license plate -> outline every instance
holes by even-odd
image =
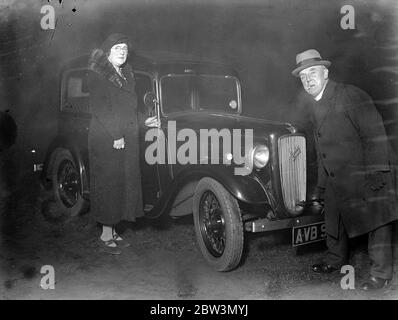
[[[295,227],[293,227],[292,232],[292,243],[293,247],[307,244],[320,241],[325,240],[326,236],[326,230],[324,222],[319,222],[317,223],[311,224]]]

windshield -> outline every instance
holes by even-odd
[[[169,113],[193,110],[204,110],[225,112],[232,113],[239,113],[238,103],[239,99],[239,87],[236,78],[229,76],[205,75],[191,75],[168,75],[161,78],[161,93],[162,109],[165,114]]]

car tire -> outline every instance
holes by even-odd
[[[244,233],[242,220],[238,203],[236,199],[217,181],[208,177],[206,177],[200,180],[195,190],[193,204],[194,223],[197,240],[200,249],[203,255],[209,264],[218,271],[229,271],[237,267],[242,257],[244,245]]]
[[[87,211],[88,207],[88,201],[83,198],[81,192],[81,184],[79,172],[74,159],[70,151],[65,149],[60,149],[55,151],[52,167],[51,176],[53,198],[55,202],[58,213],[57,216],[61,216],[64,218],[70,218],[81,214]]]

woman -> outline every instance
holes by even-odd
[[[135,91],[135,81],[131,66],[126,62],[128,54],[131,49],[127,37],[122,34],[111,34],[104,42],[100,49],[95,49],[90,56],[89,63],[90,74],[88,79],[90,94],[90,104],[92,116],[89,132],[90,186],[91,210],[92,216],[98,223],[102,224],[102,233],[100,238],[107,252],[114,254],[121,254],[120,248],[130,245],[115,232],[115,225],[122,220],[135,221],[135,218],[143,215],[143,209],[139,160],[139,120],[137,108],[137,97]]]

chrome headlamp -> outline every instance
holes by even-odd
[[[252,159],[253,167],[257,169],[260,169],[266,166],[269,161],[270,155],[268,147],[264,145],[258,145],[253,148],[252,153]]]

